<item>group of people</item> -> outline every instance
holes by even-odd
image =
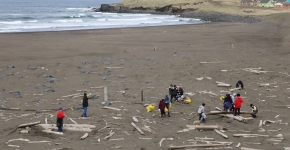
[[[168,117],[170,117],[170,114],[169,109],[170,105],[173,101],[174,98],[177,102],[179,98],[183,96],[183,89],[174,85],[171,84],[169,88],[169,92],[170,98],[167,94],[159,103],[159,108],[161,113],[161,117],[166,117],[165,109],[166,110],[167,108]],[[230,94],[226,94],[226,98],[225,96],[224,101],[223,107],[224,105],[224,111],[231,110],[229,111],[234,111],[234,116],[239,115],[240,115],[240,109],[242,105],[243,101],[243,100],[240,96],[240,94],[233,93],[232,96]],[[57,124],[58,130],[59,132],[63,132],[63,119],[65,116],[61,108],[60,107],[56,114],[57,120]],[[82,101],[83,111],[81,115],[81,117],[87,117],[87,109],[89,105],[88,102],[88,96],[85,92]],[[204,122],[206,118],[206,116],[204,112],[205,103],[202,103],[201,107],[200,105],[198,111],[199,121]],[[251,109],[252,107],[252,112],[251,114],[253,118],[256,118],[256,113],[257,115],[258,111],[257,107],[252,104],[250,104]],[[239,80],[236,86],[237,87],[241,86],[242,90],[243,88],[243,84],[241,80]]]
[[[243,102],[244,102],[242,98],[241,99],[239,92],[238,94],[234,93],[233,92],[232,97],[230,94],[226,94],[226,98],[225,96],[224,101],[223,107],[224,105],[224,111],[229,111],[227,110],[234,111],[234,116],[239,115],[240,115],[240,110]],[[258,111],[257,107],[252,104],[250,104],[251,109],[252,107],[252,112],[251,114],[253,118],[256,118],[256,113],[257,115]]]
[[[169,93],[171,101],[171,103],[174,97],[175,101],[178,101],[179,98],[183,96],[183,91],[182,87],[177,87],[176,85],[172,85],[172,83],[169,88]]]
[[[234,111],[234,116],[239,115],[240,115],[240,110],[243,102],[244,102],[242,98],[241,99],[239,92],[238,94],[234,93],[233,93],[232,97],[230,94],[226,94],[226,97],[224,99],[224,104],[223,102],[224,110],[225,111],[229,111],[227,110]],[[205,103],[202,103],[201,107],[200,105],[198,111],[199,120],[202,122],[204,122],[206,118],[206,116],[204,112]],[[250,106],[252,109],[252,110],[251,114],[253,118],[254,118],[258,117],[256,115],[258,112],[258,110],[256,106],[252,104],[250,104]]]
[[[65,116],[62,110],[64,109],[60,108],[59,109],[56,114],[57,120],[56,126],[58,127],[58,132],[63,132],[63,119]],[[83,111],[81,115],[81,117],[87,117],[87,107],[89,106],[88,101],[88,97],[87,93],[84,93],[84,95],[82,101]]]
[[[183,96],[183,91],[182,87],[177,87],[176,85],[172,85],[172,83],[169,88],[169,92],[170,98],[167,94],[164,99],[160,100],[159,105],[159,109],[161,113],[161,117],[166,117],[166,113],[165,111],[166,109],[168,114],[167,116],[170,117],[170,114],[169,109],[170,105],[173,101],[173,99],[176,101]]]

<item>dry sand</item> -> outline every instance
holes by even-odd
[[[213,138],[217,141],[231,141],[233,149],[240,141],[243,147],[248,147],[260,149],[281,149],[288,146],[289,130],[288,125],[272,124],[262,127],[267,131],[262,133],[258,132],[259,120],[281,120],[285,123],[289,122],[289,110],[285,107],[274,107],[274,105],[289,105],[289,75],[281,73],[289,73],[289,40],[287,28],[289,20],[281,24],[266,22],[253,24],[219,23],[210,24],[154,27],[73,31],[0,34],[1,89],[0,94],[1,105],[7,108],[20,108],[20,111],[1,110],[1,135],[0,142],[1,149],[35,149],[39,150],[59,148],[70,148],[75,150],[108,149],[119,145],[121,149],[140,150],[167,149],[169,145],[180,145],[191,144],[185,141],[197,137],[208,137]],[[259,109],[258,118],[246,123],[235,121],[227,123],[228,119],[217,116],[208,116],[205,125],[219,125],[228,129],[225,133],[230,139],[225,139],[210,130],[206,131],[192,130],[188,132],[178,134],[177,131],[185,129],[187,124],[192,124],[197,118],[197,109],[202,102],[206,103],[205,111],[215,110],[216,105],[222,109],[222,103],[218,98],[225,93],[219,91],[230,89],[223,87],[217,87],[216,80],[231,84],[233,88],[238,80],[242,80],[245,86],[244,90],[237,91],[245,99],[241,110],[250,111],[249,104],[254,103]],[[57,109],[61,107],[66,108],[71,107],[75,109],[65,111],[65,124],[73,124],[68,118],[73,118],[78,124],[91,124],[97,126],[96,130],[100,129],[107,125],[111,127],[98,132],[91,132],[86,140],[79,140],[84,132],[65,131],[63,136],[43,134],[39,127],[33,127],[29,134],[20,134],[16,127],[20,124],[38,121],[43,122],[48,117],[48,123],[55,124],[55,111],[35,114],[35,111],[23,111],[27,109],[41,110],[48,109]],[[158,103],[168,92],[168,87],[171,83],[182,86],[185,92],[193,92],[192,103],[186,104],[175,102],[171,108],[172,116],[162,119],[158,117],[159,111],[155,108],[153,112],[148,113],[142,104],[133,104],[133,102],[141,102],[140,90],[144,89],[144,103]],[[62,98],[62,96],[79,93],[84,94],[76,90],[88,89],[88,93],[99,95],[98,99],[89,100],[88,116],[92,119],[78,119],[82,111],[73,107],[80,102],[81,98]],[[239,130],[272,136],[280,133],[284,135],[284,140],[275,146],[272,142],[266,141],[267,137],[249,138],[241,138],[233,137],[233,133],[247,133]],[[110,105],[123,110],[119,111],[102,109],[104,97],[103,89],[89,89],[98,86],[108,86],[109,101],[121,101]],[[143,136],[131,126],[132,116],[138,116],[139,122],[135,124],[140,127],[146,125],[156,132],[156,136],[146,132]],[[21,148],[10,148],[5,142],[16,138],[24,138],[33,141],[47,140],[52,142],[35,144],[19,141],[9,143]],[[256,68],[261,66],[267,73],[256,74],[244,71],[241,68]],[[110,139],[124,138],[124,140],[116,141],[106,141],[102,139],[111,131],[117,132]],[[44,75],[53,75],[59,82],[48,83]],[[200,64],[201,61],[226,61],[229,63],[205,64]],[[215,92],[218,96],[214,97],[207,94],[196,94],[203,90]],[[13,90],[19,90],[22,98],[16,99],[14,95],[8,92]],[[158,143],[162,138],[173,138],[173,141],[163,141],[161,148]],[[259,87],[259,83],[275,83],[268,87]],[[212,80],[205,79],[197,82],[198,77],[211,77]],[[105,69],[105,67],[124,67],[124,69]],[[35,88],[36,84],[44,84],[44,88]],[[50,87],[55,92],[43,92]],[[261,145],[253,145],[245,142],[261,143]],[[277,132],[268,132],[268,130],[282,129]],[[97,142],[96,136],[101,137],[101,143]],[[14,65],[16,68],[7,68],[8,64]],[[116,120],[111,117],[121,117],[124,119]],[[20,117],[23,113],[32,115]],[[152,138],[150,141],[138,138]],[[126,91],[125,95],[116,91]],[[123,131],[127,131],[131,135],[126,135]],[[118,77],[125,74],[126,78]],[[241,115],[245,117],[250,117],[250,115]],[[279,114],[279,118],[273,118]],[[38,96],[32,94],[43,94]]]

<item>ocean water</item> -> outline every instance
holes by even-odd
[[[77,30],[89,29],[112,28],[134,27],[155,26],[187,24],[194,24],[203,23],[199,20],[190,18],[181,18],[177,16],[171,15],[136,14],[128,14],[108,13],[92,12],[90,11],[92,7],[100,7],[101,4],[108,3],[116,3],[121,1],[119,0],[43,0],[0,0],[0,33],[7,32],[27,32],[50,31]]]

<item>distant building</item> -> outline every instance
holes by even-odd
[[[257,4],[257,0],[241,0],[241,6],[256,6]]]
[[[277,3],[274,4],[274,8],[290,8],[290,2],[286,2],[289,1],[290,1],[290,0],[279,0],[275,1]]]
[[[282,8],[283,6],[283,4],[279,2],[275,4],[274,7],[275,8]]]
[[[284,2],[283,4],[283,8],[290,8],[290,2]]]
[[[259,4],[260,7],[268,7],[266,8],[274,7],[274,0],[261,0]]]

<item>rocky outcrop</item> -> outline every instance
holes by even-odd
[[[181,7],[177,7],[172,5],[167,5],[163,7],[158,7],[153,9],[151,8],[146,8],[142,6],[138,7],[130,8],[125,6],[121,4],[114,5],[106,4],[102,4],[100,8],[99,9],[95,9],[92,11],[102,12],[123,13],[141,13],[162,14],[166,14],[170,15],[174,14],[178,14],[182,17],[189,18],[193,18],[200,19],[204,21],[219,22],[235,22],[250,23],[254,23],[259,22],[262,20],[253,17],[247,16],[243,16],[226,14],[214,12],[197,12],[195,8],[182,9]]]
[[[180,7],[173,7],[173,5],[167,5],[163,7],[152,8],[140,6],[141,7],[136,7],[130,8],[125,6],[121,4],[114,5],[106,4],[102,4],[100,8],[98,9],[92,9],[92,11],[100,12],[104,12],[121,13],[159,13],[170,14],[181,13],[185,11],[185,9],[181,9]]]
[[[172,3],[171,5],[167,5],[163,7],[158,8],[160,7],[157,7],[155,10],[155,11],[160,12],[168,12],[172,10]]]

